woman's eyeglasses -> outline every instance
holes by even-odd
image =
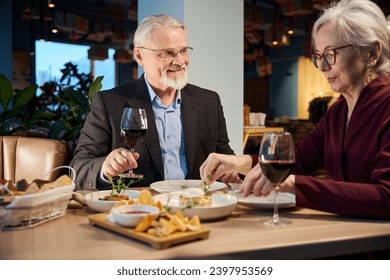
[[[322,59],[326,59],[325,60],[328,65],[334,65],[336,62],[336,51],[340,49],[346,48],[351,46],[353,45],[347,45],[340,47],[326,50],[321,54],[317,53],[317,52],[312,54],[312,62],[316,68],[319,68],[320,64]]]
[[[154,49],[143,47],[138,47],[138,48],[147,50],[152,51],[158,54],[159,57],[163,59],[175,59],[178,54],[179,54],[183,57],[189,57],[191,54],[193,50],[193,48],[191,47],[186,47],[179,50],[167,49]]]

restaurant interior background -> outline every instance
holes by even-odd
[[[252,112],[267,112],[266,126],[283,126],[293,134],[297,142],[305,132],[310,131],[324,110],[338,95],[332,92],[322,74],[312,66],[309,56],[311,50],[310,39],[311,28],[321,8],[329,4],[332,0],[242,0],[244,4],[243,48],[244,66],[244,105],[250,106]],[[94,72],[94,63],[106,60],[115,61],[114,78],[116,86],[137,78],[137,64],[132,60],[131,43],[137,24],[137,0],[0,0],[0,9],[8,2],[12,2],[12,41],[13,65],[12,78],[14,86],[36,83],[36,72],[35,49],[36,41],[44,41],[87,46],[92,76],[96,76]],[[377,2],[388,16],[390,12],[389,0],[377,0]],[[48,7],[52,4],[56,5],[52,8]]]

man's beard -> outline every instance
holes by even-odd
[[[187,84],[188,80],[187,68],[184,68],[184,70],[185,70],[183,75],[176,75],[175,78],[172,79],[167,77],[166,72],[164,72],[164,74],[162,77],[162,83],[169,87],[176,88],[174,89],[181,90]]]

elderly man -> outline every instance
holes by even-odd
[[[117,176],[130,168],[135,168],[134,172],[143,174],[144,178],[136,186],[148,186],[154,181],[180,179],[200,179],[199,168],[211,152],[230,154],[234,153],[230,146],[221,102],[217,93],[187,83],[188,66],[192,49],[187,43],[185,26],[174,18],[163,15],[156,15],[145,18],[136,30],[134,38],[134,58],[144,70],[144,74],[137,80],[110,90],[100,92],[95,95],[92,104],[92,109],[86,120],[71,164],[77,172],[77,189],[102,189],[110,185],[107,178]],[[148,130],[144,141],[137,146],[135,154],[130,152],[120,134],[120,123],[122,112],[125,107],[146,109],[148,121]],[[226,174],[224,180],[234,181],[237,177],[237,173]]]

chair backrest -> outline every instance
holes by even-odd
[[[18,136],[0,136],[0,179],[11,180],[14,182],[24,179],[31,181],[35,179],[55,180],[63,171],[57,170],[49,174],[45,178],[44,176],[54,168],[63,165],[67,165],[70,157],[67,143],[62,141],[50,139]]]

